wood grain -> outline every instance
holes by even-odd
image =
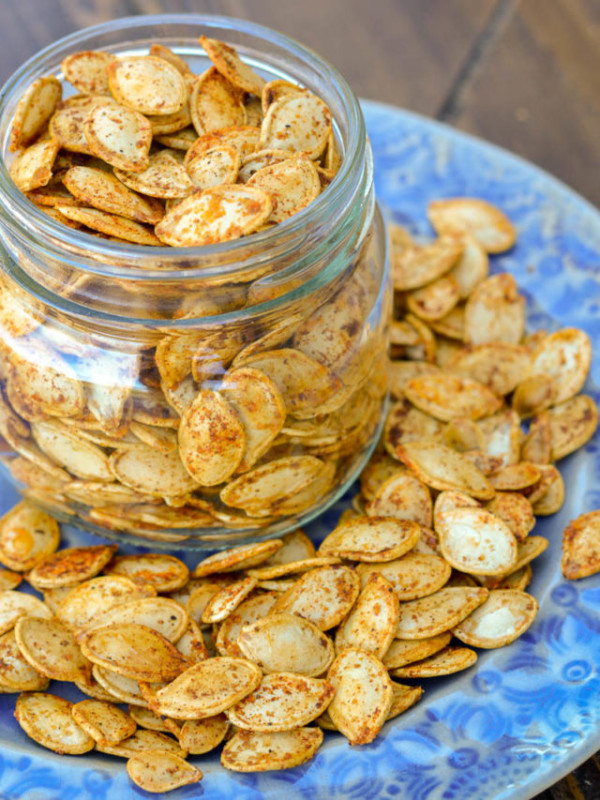
[[[5,79],[22,61],[57,38],[85,26],[131,14],[171,12],[200,12],[225,14],[253,20],[291,34],[328,58],[346,77],[358,94],[439,118],[502,145],[555,174],[594,203],[600,203],[600,146],[600,2],[594,0],[360,0],[93,0],[16,0],[1,20],[0,79]]]
[[[459,127],[502,145],[547,169],[596,203],[600,203],[600,5],[596,0],[527,0],[513,4],[513,12],[482,63],[473,73],[448,120]]]
[[[248,19],[272,27],[296,38],[322,54],[342,72],[359,95],[410,108],[425,114],[433,114],[449,91],[473,42],[484,28],[497,0],[433,0],[421,1],[375,0],[376,13],[371,3],[330,0],[302,2],[267,2],[260,0],[122,0],[18,0],[14,4],[16,18],[9,18],[1,36],[0,71],[4,80],[25,58],[56,39],[79,28],[130,14],[172,12],[194,12],[215,13]]]

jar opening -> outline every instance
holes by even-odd
[[[101,24],[73,34],[46,48],[23,65],[3,87],[0,105],[0,138],[3,158],[0,162],[0,202],[5,210],[3,225],[10,237],[26,242],[34,239],[40,256],[50,261],[60,256],[64,263],[82,273],[130,281],[209,279],[256,268],[257,263],[302,250],[326,221],[333,229],[340,224],[357,197],[364,193],[364,169],[366,146],[364,123],[357,98],[338,71],[315,53],[291,39],[260,25],[231,18],[192,14],[177,14],[124,18]],[[204,31],[233,44],[244,58],[267,78],[283,77],[305,86],[320,95],[330,107],[344,158],[337,177],[310,205],[276,227],[239,240],[192,248],[151,247],[107,241],[67,228],[46,215],[24,196],[10,178],[7,167],[8,137],[14,108],[24,90],[39,76],[53,73],[61,77],[60,62],[67,54],[84,49],[101,49],[116,52],[146,52],[150,44],[158,39],[182,54],[202,58],[205,54],[196,42],[198,35]]]

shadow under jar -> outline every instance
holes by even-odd
[[[1,103],[0,226],[2,283],[0,298],[0,431],[5,441],[3,463],[23,493],[61,519],[113,538],[213,549],[281,534],[309,521],[337,499],[358,474],[376,443],[386,396],[386,341],[389,298],[384,227],[374,200],[371,154],[358,101],[339,73],[316,55],[285,36],[240,20],[194,15],[124,18],[70,35],[28,61],[5,85]],[[329,105],[342,164],[333,182],[307,207],[279,225],[237,240],[195,248],[146,247],[115,242],[64,227],[31,203],[9,177],[8,137],[15,106],[25,89],[39,76],[60,73],[60,61],[71,52],[98,49],[121,54],[146,54],[152,42],[171,46],[198,74],[210,65],[196,39],[202,34],[231,43],[264,79],[283,78],[307,87]]]

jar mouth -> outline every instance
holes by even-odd
[[[197,14],[166,14],[121,18],[87,28],[63,38],[42,50],[23,64],[3,86],[0,95],[0,116],[2,157],[0,161],[0,203],[8,213],[2,223],[24,240],[36,239],[36,248],[46,251],[49,258],[60,257],[65,264],[91,276],[143,281],[224,277],[230,272],[240,275],[265,259],[266,252],[276,252],[278,256],[293,252],[325,218],[337,214],[341,216],[358,189],[366,154],[366,136],[364,122],[357,97],[338,70],[316,53],[292,38],[261,25],[229,17]],[[246,34],[262,41],[266,47],[272,43],[315,71],[335,94],[339,107],[345,114],[344,158],[335,179],[316,199],[292,217],[272,228],[241,239],[198,247],[153,247],[109,241],[66,227],[45,214],[20,191],[10,176],[5,158],[12,114],[18,97],[31,82],[49,71],[69,52],[84,49],[87,40],[113,34],[114,50],[119,51],[119,41],[114,34],[120,31],[127,46],[127,30],[156,27],[156,38],[160,38],[163,29],[188,30],[194,26],[226,32]],[[279,76],[297,80],[293,74],[268,58],[259,65],[268,66]],[[257,259],[243,257],[243,251],[254,247],[260,254]],[[219,266],[197,265],[199,259]],[[242,264],[234,258],[240,253]],[[138,46],[146,44],[140,40]]]

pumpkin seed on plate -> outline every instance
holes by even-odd
[[[137,754],[144,754],[151,750],[166,754],[173,755],[182,759],[187,755],[172,737],[156,731],[141,729],[137,729],[133,735],[116,744],[96,742],[96,748],[99,752],[128,759]]]
[[[429,596],[400,604],[400,615],[396,637],[402,639],[428,639],[451,630],[487,599],[489,594],[488,590],[482,587],[454,587],[444,588]]]
[[[457,280],[450,274],[445,274],[423,287],[407,293],[406,300],[407,306],[412,313],[426,321],[440,319],[450,312],[460,299],[460,288]]]
[[[436,241],[426,245],[412,245],[406,248],[402,252],[393,254],[391,262],[391,269],[392,285],[396,291],[407,291],[421,288],[440,278],[452,268],[460,257],[463,251],[463,244],[459,239],[448,236],[440,236]]]
[[[114,606],[141,597],[146,597],[154,594],[154,590],[148,586],[141,587],[133,581],[123,576],[115,575],[108,575],[90,579],[75,586],[58,604],[56,615],[68,628],[74,631],[87,627],[98,613],[104,613]]]
[[[382,660],[388,670],[399,668],[417,661],[421,661],[440,651],[448,645],[452,637],[452,632],[448,631],[438,635],[424,639],[410,640],[395,638],[388,649]]]
[[[238,639],[243,626],[250,625],[267,616],[271,610],[276,600],[276,596],[272,593],[256,595],[245,600],[221,623],[215,642],[217,650],[222,656],[243,657],[244,655],[238,643]]]
[[[457,508],[437,514],[436,531],[439,535],[442,554],[449,564],[457,569],[470,574],[493,575],[504,574],[514,569],[517,561],[517,542],[511,530],[502,519],[484,509],[478,508]]]
[[[237,641],[237,645],[245,656],[255,663],[266,673],[293,673],[313,677],[321,675],[327,670],[334,658],[333,642],[313,623],[296,615],[285,613],[272,613],[254,622],[245,623],[241,628]]]
[[[92,675],[94,683],[90,688],[86,687],[86,692],[99,699],[110,699],[143,707],[148,707],[148,703],[141,693],[137,680],[131,679],[98,665],[94,664],[92,668]],[[97,686],[102,688],[108,697],[102,697],[97,691]]]
[[[198,625],[193,619],[189,619],[187,628],[176,643],[176,648],[187,660],[191,664],[197,663],[206,659],[210,656],[201,631]]]
[[[467,198],[449,198],[431,202],[428,207],[428,216],[433,226],[439,235],[446,234],[453,235],[469,233],[488,253],[500,253],[511,248],[515,242],[516,234],[514,227],[508,218],[500,209],[481,199]]]
[[[350,610],[359,594],[360,588],[360,578],[354,570],[344,565],[330,565],[304,573],[293,585],[278,598],[272,609],[272,613],[286,612],[298,615],[312,622],[324,632],[340,624]]]
[[[318,551],[318,555],[331,555],[354,560],[368,562],[390,561],[400,557],[413,548],[421,534],[421,526],[409,520],[400,520],[391,518],[362,516],[347,521],[340,525],[324,539]]]
[[[522,419],[538,414],[551,406],[555,402],[554,398],[555,394],[555,384],[548,374],[542,375],[534,375],[526,378],[517,385],[513,394],[511,402],[512,406]]]
[[[11,569],[22,572],[30,570],[57,550],[60,539],[60,532],[57,522],[49,515],[27,501],[21,501],[6,513],[0,520],[0,562]]]
[[[461,378],[445,373],[434,373],[413,378],[404,386],[404,393],[411,402],[426,413],[446,422],[456,417],[464,417],[475,420],[480,417],[489,416],[501,408],[501,399],[483,384],[469,378]]]
[[[451,361],[448,368],[454,374],[470,378],[486,385],[498,396],[507,394],[513,390],[528,372],[531,355],[523,345],[506,342],[490,342],[461,350],[455,359]]]
[[[119,623],[119,624],[136,623],[150,628],[156,631],[173,643],[177,643],[188,627],[189,620],[188,615],[184,607],[176,601],[165,597],[147,597],[133,600],[117,605],[106,611],[100,611],[94,618],[92,623],[86,629],[96,628]]]
[[[403,466],[395,459],[386,453],[375,451],[365,466],[360,477],[360,482],[361,494],[368,503],[373,500],[381,486],[388,480],[403,470]]]
[[[453,674],[468,668],[476,662],[478,657],[476,651],[464,647],[448,646],[427,658],[390,671],[393,677],[418,679]]]
[[[509,589],[505,590],[492,590],[484,603],[476,609],[454,629],[454,636],[466,644],[485,649],[501,647],[511,643],[529,628],[535,619],[538,609],[538,603],[534,597],[520,590]]]
[[[95,577],[106,566],[118,549],[117,545],[93,545],[95,546],[66,548],[48,556],[31,570],[28,577],[30,583],[39,590],[69,586]]]
[[[367,515],[398,519],[409,520],[430,528],[432,521],[432,500],[429,488],[407,468],[399,466],[398,471],[379,486],[374,496],[367,506]]]
[[[391,408],[386,419],[384,430],[384,445],[388,453],[395,459],[399,458],[399,449],[403,444],[423,440],[440,440],[444,427],[443,423],[412,405],[404,396],[396,403]],[[401,466],[396,465],[396,470],[401,471]]]
[[[262,731],[283,731],[298,728],[317,718],[329,704],[334,694],[334,688],[328,680],[314,678],[292,673],[271,673],[264,676],[256,689],[234,705],[225,710],[230,722],[245,730]]]
[[[262,674],[260,669],[253,663],[244,659],[218,656],[191,666],[166,686],[156,692],[150,702],[151,709],[156,713],[179,719],[198,719],[215,716],[241,700],[259,685]]]
[[[506,523],[517,540],[520,541],[524,540],[531,531],[535,525],[535,518],[533,509],[530,501],[524,495],[517,492],[497,492],[494,498],[486,504],[486,509],[499,517]]]
[[[32,616],[22,616],[15,625],[16,642],[23,656],[35,670],[50,679],[64,681],[85,681],[90,677],[91,665],[83,655],[72,633],[58,620],[51,618],[43,618]]]
[[[393,719],[403,713],[411,707],[420,699],[423,694],[423,689],[419,686],[408,686],[392,681],[392,687],[393,695],[392,704],[388,713],[387,720]]]
[[[361,563],[356,568],[361,577],[364,586],[370,575],[377,573],[382,575],[391,585],[401,601],[407,601],[431,594],[442,588],[450,578],[451,566],[442,558],[435,554],[417,552],[413,550],[400,558],[388,562],[372,563]]]
[[[564,576],[569,579],[577,579],[586,577],[600,571],[600,511],[592,511],[581,515],[571,521],[564,531],[563,535],[561,568]]]
[[[23,576],[16,572],[0,569],[0,591],[16,589],[23,580]]]
[[[142,585],[152,585],[158,593],[171,592],[183,587],[189,579],[189,569],[179,558],[163,553],[141,553],[143,554],[115,556],[104,568],[104,574],[124,576]]]
[[[392,683],[386,669],[381,662],[374,654],[355,648],[346,648],[337,656],[328,673],[328,678],[335,690],[335,695],[327,709],[334,724],[341,733],[348,738],[352,745],[369,743],[376,737],[384,723],[392,705],[393,695]]]
[[[229,616],[243,601],[253,590],[257,584],[257,579],[251,576],[248,576],[218,590],[209,600],[201,616],[201,621],[206,624],[221,622]]]
[[[202,621],[202,615],[210,600],[223,588],[235,582],[235,577],[228,575],[211,575],[206,578],[197,580],[194,585],[195,586],[185,601],[185,604],[190,620],[194,621],[199,627],[206,627]]]
[[[302,530],[298,529],[281,537],[283,545],[277,552],[272,555],[263,563],[262,567],[269,567],[313,558],[315,554],[314,544]]]
[[[199,755],[209,752],[215,748],[222,742],[229,730],[230,724],[224,713],[214,716],[199,720],[186,720],[183,724],[178,738],[183,749],[192,755]]]
[[[463,455],[438,442],[422,440],[400,444],[396,449],[399,458],[425,483],[433,488],[440,490],[453,490],[467,493],[476,499],[489,500],[494,496],[495,490],[484,474]]]
[[[240,730],[228,741],[222,751],[221,762],[226,769],[242,772],[259,772],[292,768],[300,765],[311,759],[323,741],[323,732],[318,728],[305,727],[287,731],[275,732],[264,732]]]
[[[552,459],[560,460],[584,445],[594,434],[598,425],[598,409],[593,399],[587,395],[578,395],[544,412],[547,416],[550,429]]]
[[[523,336],[525,327],[525,300],[518,292],[518,288],[512,275],[504,272],[489,277],[477,285],[468,298],[465,309],[465,342],[476,345],[494,342],[504,342],[519,344]]]
[[[150,749],[138,754],[132,755],[127,762],[127,772],[132,781],[144,791],[159,794],[200,781],[204,775],[201,771],[174,753]]]
[[[347,647],[355,647],[373,653],[382,659],[387,651],[395,636],[399,617],[399,600],[394,588],[380,572],[374,572],[368,576],[366,582],[353,607],[337,630],[335,638],[335,646],[338,653]]]
[[[104,745],[117,744],[135,733],[136,727],[135,721],[115,704],[97,700],[89,699],[75,704],[71,709],[74,720],[94,741]]]
[[[0,690],[5,693],[10,693],[24,691],[36,691],[45,690],[48,686],[49,681],[47,676],[38,670],[25,658],[16,638],[15,630],[10,630],[0,636]]]
[[[135,722],[139,727],[148,730],[167,733],[172,732],[172,725],[175,721],[162,717],[158,716],[148,709],[130,704],[128,707],[128,714]],[[182,748],[187,751],[187,747]]]
[[[7,632],[13,628],[20,617],[24,616],[39,617],[47,619],[51,618],[52,614],[45,604],[40,600],[32,595],[27,594],[12,590],[0,591],[0,634]]]
[[[171,642],[155,630],[144,625],[135,623],[120,622],[89,630],[80,638],[81,651],[90,661],[134,680],[156,682],[172,680],[185,669],[187,662]]]
[[[308,571],[317,567],[341,563],[341,559],[334,557],[325,556],[310,558],[294,562],[290,562],[271,566],[264,566],[251,569],[247,571],[249,575],[259,580],[268,580],[296,574]]]
[[[192,577],[197,578],[220,572],[227,572],[241,570],[258,565],[277,552],[283,545],[283,541],[279,539],[272,539],[264,542],[253,543],[226,550],[220,551],[202,560],[192,572]]]
[[[61,754],[81,754],[92,750],[95,745],[94,740],[74,721],[71,710],[74,704],[60,697],[42,692],[23,692],[16,701],[15,716],[20,725],[30,738],[42,746]]]

